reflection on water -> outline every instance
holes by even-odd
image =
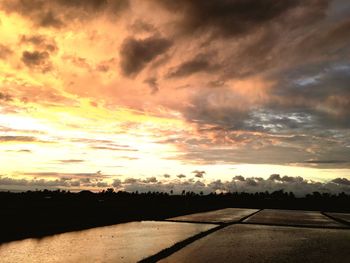
[[[217,210],[208,212],[192,214],[171,218],[169,219],[173,220],[186,221],[209,222],[229,222],[236,221],[257,211],[259,211],[255,209],[251,209],[231,208],[227,208],[225,209]]]
[[[145,221],[141,222],[134,222],[67,233],[52,236],[41,239],[27,239],[20,241],[11,242],[0,246],[0,262],[23,262],[29,263],[34,262],[38,262],[42,263],[47,262],[135,262],[141,259],[154,254],[178,242],[196,234],[210,229],[216,226],[211,225],[179,223]]]
[[[270,224],[293,225],[316,226],[333,227],[345,227],[345,226],[335,221],[330,219],[319,212],[313,211],[289,210],[284,210],[266,209],[262,211],[247,219],[246,222],[253,223],[266,223]]]

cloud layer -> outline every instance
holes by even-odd
[[[101,190],[110,187],[115,189],[116,191],[121,190],[132,192],[156,192],[154,191],[170,193],[180,194],[184,191],[198,193],[202,192],[206,194],[212,193],[243,192],[253,193],[269,191],[270,192],[282,190],[286,192],[292,192],[298,196],[304,196],[313,192],[329,193],[336,194],[343,192],[349,194],[350,192],[350,180],[343,178],[336,178],[324,183],[307,180],[301,177],[281,176],[278,174],[273,174],[266,179],[259,177],[246,178],[242,176],[234,176],[231,181],[216,180],[209,182],[203,182],[198,179],[198,172],[194,178],[186,179],[178,176],[181,180],[177,179],[173,180],[159,180],[155,177],[149,177],[145,179],[127,178],[123,180],[115,179],[111,182],[104,181],[102,177],[91,175],[73,175],[54,180],[40,179],[15,179],[3,176],[0,177],[0,185],[2,189],[9,189],[12,187],[28,187],[31,189],[39,188],[58,189],[77,189],[80,187],[93,190]]]
[[[199,180],[208,177],[203,171],[216,166],[219,181],[225,179],[233,166],[249,164],[256,165],[254,176],[261,176],[258,171],[259,165],[280,166],[290,169],[290,176],[294,167],[305,168],[304,181],[308,179],[307,168],[314,168],[313,179],[349,178],[350,164],[350,69],[350,3],[345,0],[278,1],[274,0],[219,0],[215,1],[183,0],[85,0],[14,0],[0,2],[0,67],[2,71],[0,78],[0,154],[5,157],[2,172],[11,175],[35,172],[63,171],[54,175],[60,184],[63,175],[102,170],[110,174],[123,174],[123,178],[152,178],[156,175],[172,172],[173,176],[157,177],[178,180],[190,180],[189,172]],[[247,187],[255,182],[244,179],[241,184]],[[276,180],[275,185],[296,183]],[[273,181],[263,181],[263,186],[269,188]],[[303,188],[307,183],[299,182]]]

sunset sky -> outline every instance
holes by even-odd
[[[97,191],[111,186],[118,190],[138,191],[201,190],[207,191],[266,190],[283,188],[295,191],[317,190],[350,192],[350,0],[213,0],[0,0],[0,189],[17,190],[55,188],[75,190],[86,189]]]

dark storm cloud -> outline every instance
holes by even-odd
[[[199,45],[198,49],[204,54],[209,52],[216,52],[219,56],[213,56],[209,59],[198,58],[190,59],[177,67],[170,69],[169,76],[179,76],[184,77],[198,72],[215,73],[215,83],[225,83],[226,80],[233,79],[242,78],[269,73],[272,71],[277,72],[282,69],[305,63],[305,61],[324,60],[328,60],[331,54],[334,61],[334,55],[344,53],[344,43],[348,43],[347,24],[343,21],[339,21],[332,23],[323,23],[327,15],[328,1],[316,0],[314,1],[294,1],[297,5],[281,16],[266,23],[256,24],[258,30],[247,31],[242,35],[236,35],[234,41],[217,37],[212,39],[204,45]],[[266,4],[271,6],[273,2],[279,1],[271,1]],[[202,30],[203,36],[209,30]],[[214,5],[218,3],[214,1],[210,4]],[[237,27],[233,26],[227,29],[229,30]],[[208,82],[213,84],[213,79]],[[225,1],[232,3],[237,1]],[[214,27],[208,26],[209,29]],[[345,34],[341,34],[342,30]]]
[[[341,62],[337,63],[332,63],[319,69],[318,65],[311,65],[297,68],[295,71],[288,71],[287,75],[281,77],[278,84],[281,88],[273,90],[273,98],[268,106],[272,111],[291,114],[296,113],[303,114],[308,117],[303,121],[299,122],[299,126],[305,126],[310,125],[315,128],[346,128],[350,127],[350,90],[348,86],[350,82],[350,64]]]
[[[138,39],[131,37],[125,39],[121,46],[120,53],[121,58],[120,65],[123,73],[127,76],[134,76],[138,74],[142,69],[146,67],[148,63],[155,59],[158,56],[162,54],[168,50],[172,44],[170,40],[156,36],[152,36],[144,39]]]
[[[45,27],[60,28],[75,21],[82,21],[96,17],[96,15],[106,13],[112,17],[116,17],[121,12],[129,8],[129,0],[54,0],[50,1],[40,0],[13,0],[11,1],[2,1],[1,6],[6,12],[13,13],[17,13],[29,19],[37,26]]]
[[[269,78],[275,82],[263,101],[251,104],[246,97],[224,86],[214,89],[204,88],[193,94],[189,106],[184,110],[184,115],[188,121],[194,122],[201,126],[212,125],[228,130],[235,130],[258,131],[277,133],[282,132],[312,133],[334,129],[350,128],[350,90],[348,86],[350,82],[350,64],[343,61],[327,63],[323,62],[307,64],[290,68],[276,74]]]
[[[310,56],[323,57],[327,57],[331,61],[336,57],[342,57],[344,53],[350,48],[349,39],[350,41],[350,19],[346,19],[348,20],[338,22],[325,27],[323,31],[318,31],[312,34],[308,34],[298,42],[297,46],[295,47],[301,56],[305,56],[310,57]]]
[[[207,42],[207,46],[199,46],[206,51],[219,51],[220,59],[213,57],[209,59],[199,56],[184,62],[176,68],[171,68],[167,76],[178,77],[184,77],[199,72],[215,72],[220,84],[228,79],[234,79],[256,75],[305,62],[306,59],[312,60],[326,57],[333,52],[341,53],[339,48],[343,47],[349,37],[346,31],[348,27],[347,23],[342,21],[334,23],[323,23],[328,13],[329,1],[325,0],[303,1],[234,1],[192,1],[169,2],[159,1],[161,5],[165,6],[182,14],[181,18],[178,22],[178,27],[186,31],[190,20],[201,21],[195,28],[201,33],[214,32],[214,36],[235,36],[235,41],[217,38]],[[257,13],[263,14],[267,20],[261,19]],[[278,15],[277,10],[283,11],[283,15]],[[214,43],[220,43],[220,48],[216,47]],[[203,18],[200,14],[207,14]],[[236,12],[243,13],[238,16]],[[191,26],[189,32],[193,33]],[[247,27],[239,27],[243,24]]]
[[[301,13],[302,17],[295,17],[295,14],[283,18],[283,21],[278,21],[268,26],[263,26],[258,31],[249,34],[244,38],[240,38],[236,39],[236,46],[231,43],[227,42],[227,46],[234,45],[233,51],[225,51],[226,60],[221,62],[223,69],[221,79],[230,79],[247,77],[272,71],[277,72],[282,69],[303,66],[305,62],[314,64],[335,61],[339,59],[345,59],[343,54],[347,54],[349,49],[349,23],[346,21],[339,21],[332,23],[325,23],[327,6],[320,6],[320,11],[323,15],[316,16],[312,22],[307,22],[309,12],[305,11],[309,9],[313,10],[313,6],[308,4],[293,13]]]
[[[171,12],[179,14],[180,18],[178,22],[178,27],[183,31],[190,34],[194,31],[205,32],[210,31],[216,35],[227,37],[239,36],[249,33],[277,19],[281,19],[289,12],[296,8],[306,6],[312,10],[318,10],[320,6],[324,6],[328,1],[319,0],[311,1],[312,5],[309,6],[309,1],[289,0],[282,1],[270,0],[220,0],[216,1],[190,0],[182,0],[178,1],[166,0],[158,0],[157,2]],[[308,15],[311,16],[310,12]]]
[[[220,66],[217,64],[212,64],[212,60],[213,56],[212,54],[198,54],[197,56],[192,59],[188,61],[184,62],[175,68],[171,70],[168,74],[168,77],[172,78],[173,77],[184,77],[200,72],[208,72],[206,73],[214,72],[220,69]]]

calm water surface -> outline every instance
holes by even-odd
[[[181,223],[146,221],[142,221],[97,228],[86,230],[60,234],[40,239],[28,239],[6,243],[0,246],[0,262],[7,263],[15,263],[25,262],[27,263],[38,262],[42,263],[49,262],[136,262],[144,258],[152,255],[182,240],[199,233],[215,227],[214,225]]]

